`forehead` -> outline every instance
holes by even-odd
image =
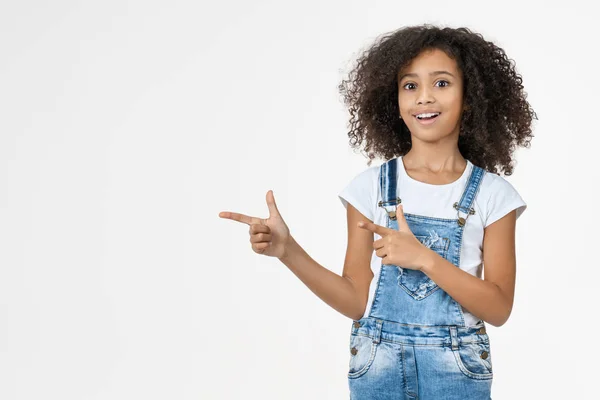
[[[427,76],[428,73],[432,71],[442,71],[444,70],[449,72],[456,76],[460,75],[456,61],[447,55],[443,50],[437,49],[429,49],[422,52],[407,65],[398,72],[398,76],[400,77],[405,74],[410,73]]]

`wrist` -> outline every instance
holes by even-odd
[[[420,271],[426,274],[431,271],[435,264],[435,258],[438,254],[432,250],[428,248],[427,248],[423,251],[419,265],[420,263]]]
[[[289,236],[284,246],[283,254],[278,259],[284,263],[290,259],[294,251],[295,246],[297,246],[297,243],[294,238],[290,235]]]

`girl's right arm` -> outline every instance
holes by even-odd
[[[284,255],[280,259],[308,288],[326,303],[339,312],[355,321],[362,318],[367,304],[369,288],[373,275],[370,265],[373,248],[373,233],[360,228],[357,225],[359,221],[370,221],[348,202],[347,210],[348,232],[348,242],[342,277],[322,266],[310,257],[298,243],[291,236]]]
[[[373,275],[370,266],[371,257],[373,252],[373,233],[369,231],[358,227],[358,221],[371,221],[363,215],[348,203],[347,209],[348,231],[348,244],[342,277],[335,273],[325,268],[312,259],[293,238],[276,205],[273,193],[269,191],[266,198],[269,209],[269,219],[263,219],[232,212],[221,212],[219,216],[249,225],[250,241],[253,249],[256,253],[278,258],[314,293],[326,303],[344,315],[354,320],[362,318],[368,299],[369,288]]]

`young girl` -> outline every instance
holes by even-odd
[[[531,124],[536,115],[526,100],[521,78],[503,50],[467,28],[452,29],[426,25],[403,28],[382,37],[359,59],[351,80],[343,81],[339,88],[351,113],[351,144],[358,147],[364,140],[370,161],[377,156],[387,160],[379,166],[371,166],[356,176],[338,195],[347,210],[348,244],[342,277],[317,264],[295,241],[276,206],[272,191],[267,192],[268,220],[224,211],[219,216],[248,224],[252,248],[257,253],[279,258],[297,277],[330,306],[352,319],[348,380],[351,399],[491,399],[492,355],[485,322],[498,327],[506,322],[512,310],[515,282],[515,224],[527,206],[510,183],[497,174],[500,169],[508,176],[512,173],[512,154],[517,146],[528,147],[532,137]]]

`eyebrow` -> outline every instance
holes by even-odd
[[[446,74],[451,76],[454,78],[456,77],[448,71],[439,70],[441,71],[434,71],[428,74],[431,76],[443,74]],[[414,73],[406,73],[408,74],[403,74],[399,79],[399,81],[406,77],[418,77],[418,75]]]

